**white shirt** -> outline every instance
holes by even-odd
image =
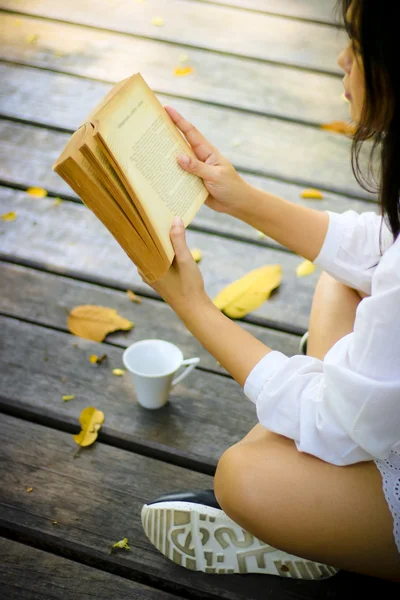
[[[278,351],[273,351],[264,356],[249,374],[244,386],[245,395],[255,403],[259,422],[269,429],[294,440],[298,449],[337,465],[345,465],[367,460],[388,458],[391,449],[400,449],[400,235],[393,244],[393,237],[383,218],[372,212],[358,214],[352,210],[341,214],[329,212],[329,226],[321,251],[314,262],[339,281],[371,295],[361,300],[357,309],[353,332],[340,339],[329,351],[323,360],[301,355],[289,357]],[[379,235],[382,223],[381,249],[384,255],[380,254]]]

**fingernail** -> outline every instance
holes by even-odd
[[[189,165],[190,159],[187,155],[179,155],[178,158],[179,162],[186,166]]]
[[[179,216],[174,216],[172,223],[172,226],[177,227],[181,227],[183,225],[183,221],[181,217]]]

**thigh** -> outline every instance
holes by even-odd
[[[222,507],[231,518],[264,542],[296,555],[319,561],[344,569],[389,579],[400,578],[400,556],[394,543],[392,518],[383,494],[381,476],[374,462],[367,462],[341,467],[327,463],[315,457],[298,451],[293,441],[271,432],[257,425],[243,440],[228,450],[221,458],[215,478],[215,493]]]

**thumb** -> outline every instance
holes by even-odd
[[[204,179],[208,179],[212,178],[212,167],[211,167],[198,159],[184,154],[177,156],[179,165],[185,170],[194,174]]]
[[[176,260],[178,264],[188,259],[193,259],[190,251],[187,245],[184,224],[181,217],[175,216],[173,220],[170,235],[171,240],[175,253]]]

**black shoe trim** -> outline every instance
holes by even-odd
[[[199,490],[197,491],[184,491],[168,493],[163,495],[148,503],[148,507],[149,506],[156,503],[165,502],[172,502],[176,501],[181,502],[185,502],[201,504],[222,510],[216,498],[213,490]]]

